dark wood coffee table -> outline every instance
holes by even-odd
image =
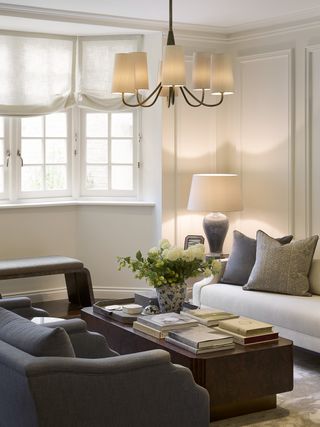
[[[210,395],[210,407],[211,419],[221,419],[257,411],[276,408],[276,394],[293,390],[293,347],[291,341],[281,338],[278,342],[261,344],[245,347],[237,344],[234,350],[220,351],[204,355],[195,355],[183,349],[135,330],[131,326],[120,323],[93,312],[92,306],[81,310],[81,318],[87,322],[89,330],[99,332],[105,336],[111,348],[122,354],[138,352],[155,349],[163,349],[170,353],[172,362],[189,368],[192,372],[195,382],[207,389]]]

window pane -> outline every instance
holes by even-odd
[[[3,165],[4,161],[4,142],[1,138],[0,140],[0,165]]]
[[[48,165],[50,166],[46,166],[46,189],[49,190],[65,190],[67,187],[67,175],[66,166],[60,165]]]
[[[28,118],[22,118],[21,121],[21,136],[24,137],[39,137],[43,136],[43,117],[32,117]]]
[[[64,139],[47,139],[46,142],[46,163],[67,163],[67,157],[66,140]]]
[[[0,167],[0,192],[3,192],[4,190],[4,168],[2,167]]]
[[[42,164],[43,162],[43,152],[42,139],[22,139],[21,144],[21,153],[23,160],[24,164]]]
[[[132,190],[133,188],[133,167],[131,166],[112,166],[112,189],[115,190]]]
[[[4,137],[4,118],[2,117],[0,117],[0,137]]]
[[[87,139],[87,163],[107,163],[108,161],[108,144],[107,140],[102,139],[100,140],[91,139]]]
[[[21,187],[22,191],[39,191],[43,190],[43,173],[42,175],[43,168],[40,166],[24,166],[21,170]]]
[[[133,117],[132,113],[115,113],[117,114],[112,114],[111,121],[112,119],[112,127],[111,125],[112,132],[112,136],[115,137],[132,137],[133,135]]]
[[[107,167],[103,166],[94,166],[88,165],[87,168],[86,185],[87,189],[96,190],[106,190],[108,187],[108,178]]]
[[[107,137],[108,133],[108,114],[104,113],[88,113],[86,116],[86,133],[87,137]]]
[[[132,140],[112,140],[112,150],[111,155],[112,163],[127,163],[132,164],[133,162],[133,145]]]
[[[66,114],[64,113],[54,113],[56,114],[51,114],[47,116],[46,116],[45,120],[46,132],[46,136],[49,137],[66,137],[67,135],[67,129]]]

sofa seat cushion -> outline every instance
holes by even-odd
[[[65,330],[61,328],[57,328],[53,329],[38,325],[12,312],[0,307],[0,339],[8,344],[34,356],[42,356],[73,357],[75,356],[72,344]]]
[[[320,296],[314,295],[308,298],[282,294],[276,294],[265,292],[250,292],[244,291],[241,287],[233,285],[219,283],[201,287],[200,300],[201,306],[207,306],[217,308],[240,315],[249,317],[281,327],[320,338],[320,309]]]

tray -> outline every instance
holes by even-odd
[[[137,320],[137,315],[131,315],[122,311],[109,311],[105,309],[105,306],[116,305],[122,305],[134,302],[132,298],[130,299],[107,300],[101,300],[97,302],[93,305],[93,312],[122,323],[129,324],[133,324],[134,321]]]

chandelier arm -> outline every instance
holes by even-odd
[[[140,107],[138,106],[144,107],[148,107],[154,105],[160,94],[162,87],[160,82],[157,86],[151,93],[147,98],[142,101],[139,98],[138,90],[136,93],[137,104],[129,104],[125,99],[124,93],[122,93],[122,101],[126,106],[131,107]],[[157,92],[157,94],[154,101],[150,104],[149,105],[145,105],[152,96],[154,96],[156,94]]]
[[[189,101],[184,91],[184,88],[182,87],[180,87],[180,90],[187,104],[192,107],[198,107],[202,105],[200,101],[197,98],[198,104],[194,104]],[[196,98],[195,96],[194,98]]]
[[[213,104],[209,104],[204,102],[202,102],[194,95],[193,94],[186,86],[183,86],[183,88],[191,97],[202,105],[208,107],[214,107],[218,106],[223,102],[224,98],[224,94],[222,93],[220,93],[221,98],[220,99],[217,103]],[[193,106],[195,106],[194,104]],[[181,88],[182,90],[182,87]]]

